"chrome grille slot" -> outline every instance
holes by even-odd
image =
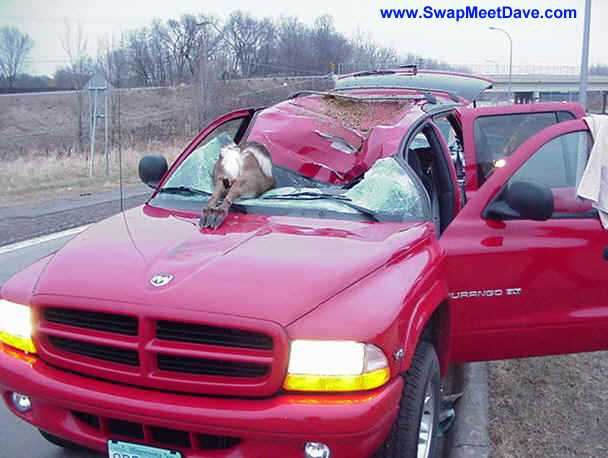
[[[131,366],[139,366],[139,356],[136,351],[96,344],[63,337],[52,336],[48,336],[49,342],[55,347],[65,352],[93,358]]]
[[[220,450],[226,450],[236,447],[241,441],[240,437],[220,436],[202,433],[198,431],[180,430],[141,423],[76,411],[71,411],[72,416],[78,421],[94,428],[89,433],[105,439],[108,433],[111,440],[116,438],[136,441],[140,443],[156,447],[168,447],[178,449],[186,456],[192,451],[203,450],[207,451]]]
[[[190,439],[190,434],[186,431],[184,431],[166,428],[151,426],[150,428],[151,436],[154,442],[165,444],[178,447],[182,447],[191,448],[192,446]]]
[[[162,340],[185,342],[190,343],[211,345],[229,347],[259,349],[262,350],[272,350],[273,346],[273,342],[271,337],[261,333],[231,328],[225,328],[200,324],[169,321],[158,321],[156,330],[158,338]]]
[[[86,311],[75,309],[51,308],[45,308],[43,314],[46,321],[53,323],[66,325],[75,327],[84,328],[125,335],[134,336],[138,335],[138,320],[134,317],[125,315]]]
[[[158,368],[165,371],[178,372],[200,375],[204,375],[253,378],[266,376],[270,368],[266,365],[254,363],[229,361],[166,355],[159,354],[157,358]]]

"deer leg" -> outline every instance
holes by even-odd
[[[210,223],[213,216],[214,216],[214,212],[219,202],[226,194],[226,189],[224,185],[222,180],[217,180],[216,183],[213,194],[210,197],[205,207],[202,211],[201,216],[199,220],[199,226],[202,228],[213,227]]]
[[[216,230],[221,225],[227,216],[232,205],[235,200],[243,195],[243,184],[241,180],[237,179],[230,188],[221,205],[211,210],[211,214],[208,222],[208,226]]]

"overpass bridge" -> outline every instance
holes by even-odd
[[[577,101],[580,81],[578,75],[558,74],[529,74],[525,75],[517,74],[512,76],[512,88],[516,103],[530,103],[536,101]],[[608,106],[608,76],[593,75],[589,77],[588,88],[589,97],[593,99],[596,110],[606,113]],[[497,75],[483,75],[494,81],[494,87],[486,92],[486,98],[494,98],[498,96],[507,94],[509,77],[503,74]]]
[[[538,101],[578,101],[580,67],[569,65],[513,65],[512,87],[515,103],[532,103]],[[496,61],[486,59],[484,63],[451,63],[451,68],[464,72],[485,77],[495,82],[494,87],[484,93],[482,101],[496,102],[507,101],[508,96],[509,66],[501,64]],[[608,75],[590,75],[588,86],[588,106],[590,111],[608,112]],[[370,65],[361,65],[357,63],[343,63],[337,65],[337,75],[371,69]],[[425,69],[425,61],[419,61],[419,68]],[[383,66],[387,68],[394,67],[399,65],[388,64]]]

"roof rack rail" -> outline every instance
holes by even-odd
[[[416,64],[405,64],[399,66],[400,69],[409,70],[411,71],[412,75],[417,75],[418,71],[418,65]]]
[[[428,92],[422,95],[414,94],[410,95],[378,96],[377,95],[363,96],[345,94],[333,91],[325,91],[303,90],[294,93],[289,96],[288,99],[294,99],[301,96],[318,95],[333,98],[337,98],[351,100],[361,102],[392,102],[404,100],[426,100],[432,103],[436,103],[437,101],[435,97],[433,102],[431,101],[434,96]]]
[[[385,69],[376,69],[374,70],[366,70],[353,73],[349,75],[345,75],[345,76],[352,77],[362,77],[366,76],[383,75],[389,75],[394,74],[397,72],[395,70]]]

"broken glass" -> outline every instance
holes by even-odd
[[[420,186],[416,184],[407,170],[392,157],[378,160],[355,185],[349,188],[326,184],[300,175],[290,170],[274,166],[273,171],[278,185],[258,198],[243,198],[236,201],[239,205],[270,208],[289,208],[351,214],[366,213],[376,215],[382,220],[391,220],[428,219],[429,212],[427,198]],[[187,187],[211,193],[213,189],[213,169],[222,148],[232,142],[232,138],[226,134],[221,134],[193,151],[175,171],[163,187]],[[201,196],[194,194],[183,193],[176,198],[201,200]]]

